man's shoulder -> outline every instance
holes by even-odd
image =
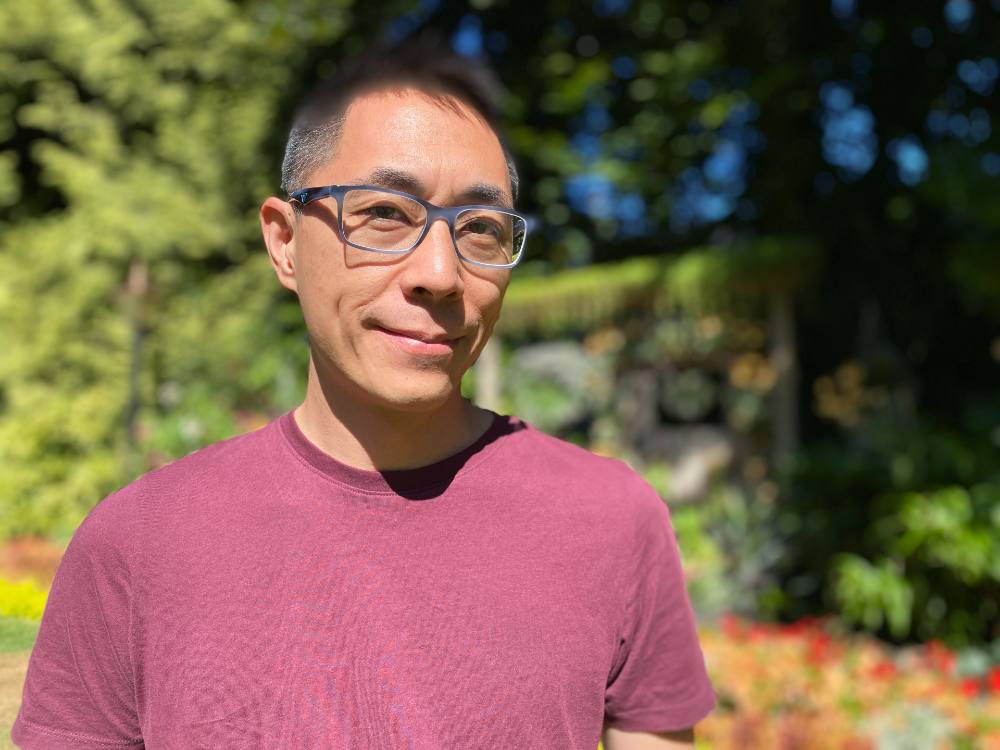
[[[148,485],[200,482],[233,472],[245,474],[258,468],[263,457],[271,452],[268,448],[276,422],[272,422],[264,427],[206,445],[149,472],[138,478],[133,484]]]
[[[505,418],[514,426],[512,432],[516,437],[515,445],[518,450],[536,461],[544,463],[555,462],[552,469],[561,470],[590,470],[621,475],[634,474],[633,470],[623,461],[617,458],[595,453],[585,447],[545,432],[526,421],[514,416]]]
[[[113,515],[124,511],[120,508],[151,498],[159,500],[222,486],[228,483],[250,481],[254,475],[267,471],[268,457],[273,455],[272,441],[275,422],[255,430],[212,443],[143,474],[102,500],[91,512]]]
[[[257,430],[212,443],[140,476],[104,498],[91,509],[74,534],[75,543],[82,547],[104,548],[134,546],[138,535],[148,528],[151,513],[159,520],[153,527],[164,533],[178,522],[184,512],[200,507],[208,510],[209,499],[222,494],[231,495],[234,488],[251,486],[262,475],[268,472],[268,456],[274,452],[270,447],[272,423]]]
[[[592,502],[617,513],[629,510],[641,515],[655,514],[664,504],[661,498],[642,476],[622,459],[597,454],[581,446],[546,433],[517,418],[509,418],[521,427],[512,437],[508,461],[516,462],[518,481],[527,482],[558,495],[569,496],[577,503]]]

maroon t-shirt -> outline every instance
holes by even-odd
[[[663,731],[693,726],[714,708],[716,699],[705,669],[667,507],[652,489],[622,463],[594,455],[500,415],[482,439],[453,457],[421,469],[378,473],[342,465],[305,439],[289,412],[261,430],[213,445],[141,478],[98,504],[76,532],[56,576],[27,674],[23,702],[12,736],[24,748],[359,748],[596,748],[604,723],[624,730]]]

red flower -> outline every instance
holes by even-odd
[[[1000,666],[995,666],[987,673],[986,682],[989,691],[995,694],[1000,694]]]
[[[972,677],[968,677],[961,680],[959,687],[963,695],[969,698],[977,696],[980,690],[980,683],[979,679]]]
[[[733,638],[738,638],[742,636],[744,630],[743,623],[734,615],[730,613],[726,613],[720,616],[719,621],[720,628],[724,635]]]
[[[831,654],[833,639],[826,633],[821,631],[814,634],[808,642],[807,651],[807,657],[810,662],[814,664],[824,663]]]
[[[956,660],[956,655],[941,642],[936,640],[931,640],[925,646],[925,659],[929,666],[938,671],[945,674],[953,674]]]
[[[892,662],[887,660],[883,660],[874,666],[871,670],[871,676],[880,681],[888,681],[893,679],[897,676],[898,672],[896,665]]]
[[[813,616],[804,616],[798,620],[789,624],[780,626],[779,631],[779,635],[790,636],[795,636],[802,635],[814,629],[818,623],[818,619]]]
[[[760,623],[753,623],[750,628],[749,635],[751,640],[757,641],[762,640],[768,636],[770,632],[770,628],[766,624]]]

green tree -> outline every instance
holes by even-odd
[[[276,3],[199,0],[184,3],[54,0],[35,4],[3,4],[0,15],[0,201],[0,325],[5,339],[0,375],[0,536],[55,531],[67,535],[94,502],[147,467],[143,451],[150,447],[180,453],[233,432],[232,413],[237,408],[264,408],[291,399],[282,368],[295,367],[303,357],[288,357],[287,330],[297,330],[286,296],[277,293],[260,247],[253,213],[261,198],[275,188],[281,135],[277,126],[298,71],[311,62],[306,51],[342,38],[351,21],[349,2]],[[196,405],[200,424],[184,421]]]

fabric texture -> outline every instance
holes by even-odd
[[[693,726],[717,704],[699,645],[667,506],[647,484],[621,462],[597,456],[500,415],[476,444],[443,461],[420,469],[378,473],[342,465],[305,439],[289,412],[258,431],[217,443],[142,477],[99,503],[76,531],[57,573],[28,668],[23,701],[11,738],[23,748],[179,748],[546,748],[595,750],[604,724],[631,731],[667,731]]]

